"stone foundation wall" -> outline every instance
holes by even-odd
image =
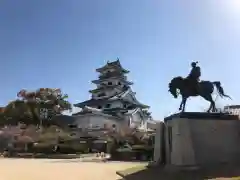
[[[166,158],[167,164],[178,165],[183,166],[198,165],[227,162],[225,163],[239,162],[240,160],[240,121],[232,119],[204,119],[198,118],[194,119],[193,116],[191,118],[173,117],[171,120],[165,121],[166,130],[165,135],[165,142]]]

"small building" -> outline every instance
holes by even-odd
[[[78,103],[73,106],[81,108],[81,111],[73,115],[75,118],[79,128],[100,128],[108,126],[113,127],[117,129],[120,127],[141,127],[145,125],[150,118],[150,114],[146,113],[149,106],[139,102],[136,98],[136,93],[132,91],[131,86],[133,83],[127,80],[127,75],[129,71],[123,68],[118,59],[117,61],[109,62],[104,66],[95,70],[99,73],[99,79],[91,81],[98,86],[94,89],[89,91],[91,94],[91,99],[83,102]]]
[[[65,115],[56,115],[52,117],[50,123],[51,121],[51,125],[56,125],[62,128],[68,128],[75,125],[75,118],[71,116]]]
[[[240,116],[240,105],[227,105],[229,106],[225,106],[223,110],[225,111],[223,112],[227,112],[231,114]]]

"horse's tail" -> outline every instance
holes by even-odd
[[[230,99],[232,99],[232,98],[224,93],[223,87],[222,87],[220,82],[219,81],[216,81],[212,83],[216,86],[218,92],[221,97],[226,97]]]

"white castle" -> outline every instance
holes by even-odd
[[[127,80],[126,74],[130,72],[122,67],[119,60],[115,60],[117,61],[109,62],[104,66],[95,70],[100,74],[98,79],[91,82],[97,85],[96,89],[90,90],[91,95],[91,99],[80,103],[73,105],[82,109],[79,113],[73,114],[75,121],[80,128],[100,128],[104,127],[109,126],[117,128],[125,126],[133,128],[138,128],[146,130],[148,125],[154,127],[155,121],[153,121],[151,117],[151,113],[148,112],[149,106],[141,103],[135,97],[136,93],[132,91],[131,86],[133,83]]]

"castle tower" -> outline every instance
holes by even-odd
[[[99,72],[99,79],[97,80],[92,81],[92,83],[96,84],[97,88],[93,90],[88,91],[92,94],[92,98],[95,99],[108,99],[127,90],[133,83],[128,81],[127,80],[126,74],[130,72],[129,71],[124,69],[121,65],[118,59],[117,61],[111,62],[100,68],[96,69],[97,72]],[[107,102],[111,105],[107,104],[103,107],[99,107],[99,109],[101,109],[115,107],[113,103]]]
[[[95,70],[100,74],[97,80],[93,80],[92,83],[96,84],[96,88],[89,91],[91,94],[91,99],[74,105],[76,107],[82,108],[82,111],[74,115],[81,116],[86,116],[92,114],[98,114],[99,116],[103,116],[116,119],[116,121],[122,120],[129,121],[129,125],[135,121],[136,121],[138,125],[143,124],[144,120],[148,118],[144,110],[150,107],[137,101],[135,95],[136,93],[132,91],[131,86],[133,83],[127,80],[127,75],[129,71],[123,68],[119,60],[115,60],[117,61],[109,62],[104,66]]]

